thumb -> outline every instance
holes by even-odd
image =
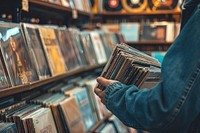
[[[109,80],[105,78],[101,77],[98,77],[97,80],[98,83],[104,87],[106,87],[110,84],[114,82],[118,82],[114,80]]]

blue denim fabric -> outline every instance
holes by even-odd
[[[200,131],[198,129],[200,125],[195,126],[194,120],[199,122],[200,118],[200,50],[200,7],[199,0],[189,0],[184,4],[185,10],[191,9],[187,12],[191,15],[186,19],[182,19],[183,26],[179,35],[169,49],[163,61],[162,66],[162,81],[154,87],[150,89],[145,89],[139,90],[136,86],[132,85],[125,85],[119,82],[113,83],[106,87],[105,94],[105,104],[108,109],[119,118],[122,122],[128,126],[148,131],[152,133],[189,133],[193,127],[192,133],[197,133]]]

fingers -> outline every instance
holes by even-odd
[[[104,92],[98,88],[95,88],[94,91],[96,95],[100,98],[102,103],[104,104]]]
[[[111,83],[116,82],[118,81],[113,80],[109,80],[105,78],[101,77],[98,77],[97,80],[98,83],[104,87],[106,87]]]
[[[95,88],[94,90],[95,94],[99,96],[101,98],[105,97],[104,96],[104,92],[98,88]]]

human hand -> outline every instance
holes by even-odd
[[[114,82],[119,82],[115,80],[111,80],[101,77],[99,77],[96,79],[99,84],[104,87],[106,87],[110,84]],[[104,103],[104,95],[105,95],[103,91],[100,89],[96,87],[95,89],[94,87],[94,91],[97,96],[99,96],[99,98],[100,98],[102,103]]]

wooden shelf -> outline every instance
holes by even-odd
[[[54,10],[58,11],[72,14],[73,11],[74,10],[69,7],[66,7],[59,5],[43,1],[35,0],[29,0],[29,4],[37,6],[41,8],[48,8],[50,10]],[[84,11],[76,10],[79,16],[80,15],[87,16],[87,17],[91,17],[92,15],[93,14]],[[31,7],[33,6],[28,6]]]
[[[105,63],[103,64],[91,66],[87,66],[79,68],[75,70],[69,71],[63,74],[58,75],[53,77],[47,78],[49,79],[40,80],[30,83],[26,85],[22,85],[14,87],[7,88],[0,90],[0,98],[6,97],[7,96],[16,94],[22,92],[34,89],[35,88],[52,82],[55,81],[57,81],[64,78],[75,75],[81,73],[93,70],[98,68],[106,66],[105,65]]]
[[[170,45],[174,42],[159,41],[139,41],[137,42],[126,42],[126,44],[131,45]]]
[[[142,15],[146,16],[151,15],[181,15],[181,12],[179,11],[159,11],[149,12],[146,11],[142,12],[134,13],[120,12],[103,12],[95,14],[93,15],[98,16],[130,16],[134,15],[135,16]]]

